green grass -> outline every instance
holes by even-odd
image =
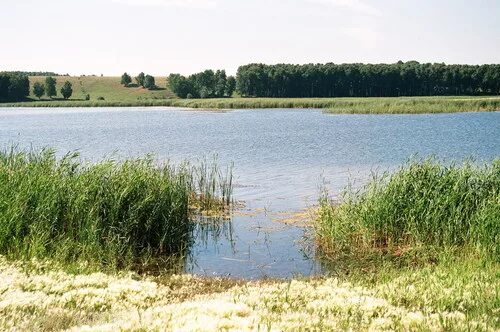
[[[410,162],[392,175],[375,176],[366,186],[358,190],[349,189],[344,192],[340,205],[325,198],[321,200],[320,214],[317,226],[319,242],[323,250],[329,257],[346,256],[363,257],[372,254],[387,254],[419,260],[433,259],[432,254],[447,248],[454,248],[459,251],[471,249],[487,256],[498,259],[500,253],[500,160],[496,160],[489,165],[478,166],[468,162],[461,165],[443,165],[432,159]]]
[[[376,175],[363,187],[356,189],[349,185],[339,200],[333,201],[327,198],[327,193],[321,198],[319,212],[315,227],[319,250],[318,255],[338,278],[373,290],[377,296],[389,301],[392,305],[439,318],[441,330],[459,331],[476,330],[480,331],[500,328],[498,309],[500,302],[500,159],[484,165],[467,162],[460,164],[444,164],[432,159],[409,161],[396,172]],[[465,325],[460,325],[441,317],[443,312],[463,314]],[[429,329],[419,326],[416,331]]]
[[[323,109],[327,112],[332,113],[384,114],[387,113],[434,113],[457,112],[480,111],[491,111],[500,110],[500,97],[404,97],[398,98],[393,98],[237,98],[215,99],[173,100],[168,101],[169,106],[175,106],[197,108],[220,109],[276,108],[308,108]]]
[[[231,174],[224,174],[214,165],[193,166],[186,164],[176,167],[168,164],[158,165],[151,157],[119,162],[107,160],[94,164],[82,163],[76,154],[69,154],[59,160],[51,150],[23,152],[13,148],[0,153],[0,253],[12,259],[50,258],[69,265],[82,262],[91,266],[107,269],[128,268],[139,269],[143,266],[169,261],[172,257],[185,254],[191,241],[192,213],[209,208],[223,209],[231,202]],[[198,207],[197,211],[193,211],[193,206]]]
[[[32,95],[27,101],[21,102],[0,104],[5,107],[121,107],[144,106],[161,106],[184,107],[202,109],[238,109],[261,108],[317,108],[333,113],[371,113],[375,114],[392,113],[435,113],[481,111],[495,111],[500,110],[500,96],[458,96],[428,97],[360,98],[242,98],[196,99],[178,99],[167,87],[166,77],[156,77],[156,84],[162,89],[151,91],[138,87],[125,87],[121,85],[119,77],[97,77],[93,76],[67,77],[57,77],[57,89],[59,96],[54,101],[43,97],[41,101]],[[73,85],[73,96],[68,100],[60,99],[59,89],[66,80],[70,81]],[[30,77],[31,87],[36,82],[43,82],[44,77]],[[88,93],[91,100],[83,100]],[[101,96],[105,100],[97,100]]]
[[[90,104],[98,102],[97,98],[103,96],[104,100],[100,102],[139,102],[149,100],[162,100],[175,97],[170,90],[165,88],[166,84],[166,77],[156,77],[156,83],[160,89],[158,90],[150,90],[134,86],[126,87],[120,84],[120,77],[81,76],[60,76],[56,77],[57,83],[56,89],[57,95],[53,101],[45,96],[40,100],[34,96],[31,88],[29,98],[33,100],[21,104],[49,104],[47,105],[66,103],[70,105],[79,103]],[[60,90],[65,81],[69,81],[72,85],[73,89],[73,93],[69,100],[62,100]],[[29,78],[31,87],[37,82],[44,83],[45,77],[34,76]],[[87,94],[91,95],[89,101],[84,100]]]

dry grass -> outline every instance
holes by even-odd
[[[74,331],[304,331],[337,331],[342,330],[373,331],[495,331],[499,326],[497,299],[499,283],[495,273],[499,266],[482,266],[458,264],[396,274],[373,285],[365,285],[329,278],[283,281],[270,280],[255,282],[238,281],[216,278],[209,279],[187,275],[164,277],[160,280],[130,274],[108,275],[100,273],[85,275],[72,275],[59,270],[48,262],[36,262],[27,267],[17,263],[8,262],[0,256],[0,329],[4,331],[30,330],[49,331],[68,329]]]

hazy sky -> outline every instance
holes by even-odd
[[[0,70],[54,71],[60,73],[118,75],[125,71],[133,74],[142,71],[156,75],[164,75],[174,72],[188,74],[208,68],[224,69],[233,74],[239,65],[253,62],[274,63],[360,62],[381,63],[412,60],[425,62],[468,63],[473,64],[500,63],[500,0],[417,0],[210,0],[0,0]]]

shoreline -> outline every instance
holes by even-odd
[[[157,99],[130,101],[119,101],[115,100],[105,101],[89,101],[73,100],[63,101],[59,100],[47,101],[29,101],[6,103],[0,103],[0,108],[78,108],[93,107],[97,108],[104,107],[165,107],[180,108],[184,110],[223,111],[238,109],[319,109],[327,113],[338,114],[417,114],[440,113],[479,112],[489,112],[500,111],[500,96],[469,97],[459,96],[444,96],[440,97],[367,97],[363,98],[353,97],[331,98],[230,98],[208,99]]]

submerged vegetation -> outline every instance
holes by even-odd
[[[168,259],[173,255],[183,255],[190,242],[191,216],[193,205],[201,210],[226,208],[231,203],[231,174],[221,174],[216,165],[199,167],[186,164],[177,167],[167,164],[157,165],[151,157],[120,162],[109,160],[94,164],[82,163],[76,154],[68,154],[59,160],[51,150],[22,152],[12,149],[0,153],[0,253],[12,259],[49,258],[70,264],[82,262],[102,268],[134,268],[151,260]]]
[[[446,249],[475,252],[479,255],[497,260],[500,256],[500,159],[486,166],[478,166],[471,163],[460,165],[443,165],[432,159],[422,161],[410,162],[392,175],[376,176],[365,186],[358,190],[348,189],[343,195],[340,204],[330,201],[326,198],[322,198],[317,231],[320,245],[330,258],[345,257],[363,258],[378,255],[387,255],[400,258],[409,257],[416,259],[434,259],[433,255]]]

